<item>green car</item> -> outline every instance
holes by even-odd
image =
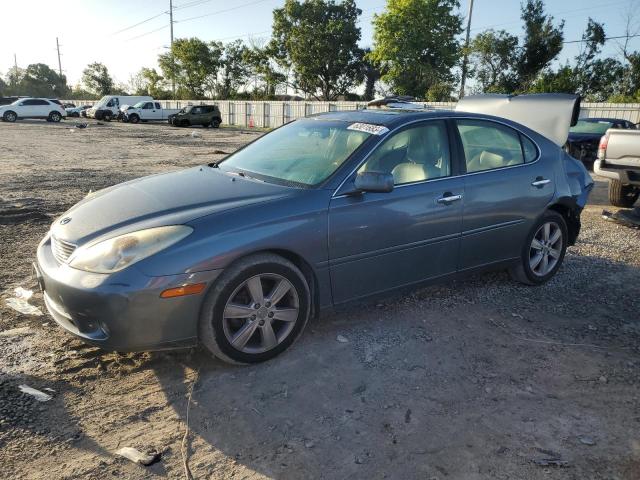
[[[217,106],[213,105],[201,105],[197,106],[189,106],[182,109],[177,114],[173,114],[167,117],[169,123],[174,126],[183,127],[197,125],[201,125],[205,127],[209,127],[218,128],[222,122],[221,112]]]

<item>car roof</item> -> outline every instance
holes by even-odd
[[[500,121],[515,126],[526,127],[518,124],[508,119],[489,115],[449,110],[413,110],[391,109],[365,109],[353,111],[341,111],[322,113],[309,116],[308,118],[312,118],[359,123],[367,123],[384,126],[390,129],[417,120],[436,118],[474,118]]]

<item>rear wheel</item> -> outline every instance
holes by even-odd
[[[60,122],[62,118],[61,114],[58,112],[54,111],[49,114],[48,119],[50,121],[56,123]]]
[[[305,277],[293,263],[277,255],[271,254],[255,254],[239,261],[224,272],[208,293],[203,305],[199,325],[199,338],[208,350],[220,359],[232,363],[248,364],[269,360],[287,349],[298,337],[307,323],[310,312],[310,291]]]
[[[608,193],[609,201],[613,206],[625,208],[631,208],[640,196],[640,187],[636,187],[632,185],[625,185],[618,180],[612,180],[609,182]]]
[[[221,121],[217,119],[213,119],[211,123],[211,127],[215,128],[219,128]]]
[[[567,225],[562,215],[549,209],[535,224],[528,236],[522,251],[519,263],[510,270],[512,277],[519,282],[530,285],[540,285],[551,279],[561,266],[566,252],[568,233]]]
[[[4,112],[3,119],[6,122],[14,123],[17,119],[17,115],[15,112],[11,111]]]

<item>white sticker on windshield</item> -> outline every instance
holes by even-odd
[[[389,129],[386,127],[378,125],[363,123],[355,123],[346,128],[349,130],[359,131],[379,136],[389,132]]]

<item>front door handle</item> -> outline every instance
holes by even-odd
[[[535,187],[541,188],[545,185],[550,183],[552,181],[549,179],[545,179],[542,177],[537,177],[536,179],[531,185]]]
[[[441,198],[437,199],[437,203],[442,204],[449,205],[454,202],[462,199],[462,195],[454,195],[449,192],[446,192]]]

